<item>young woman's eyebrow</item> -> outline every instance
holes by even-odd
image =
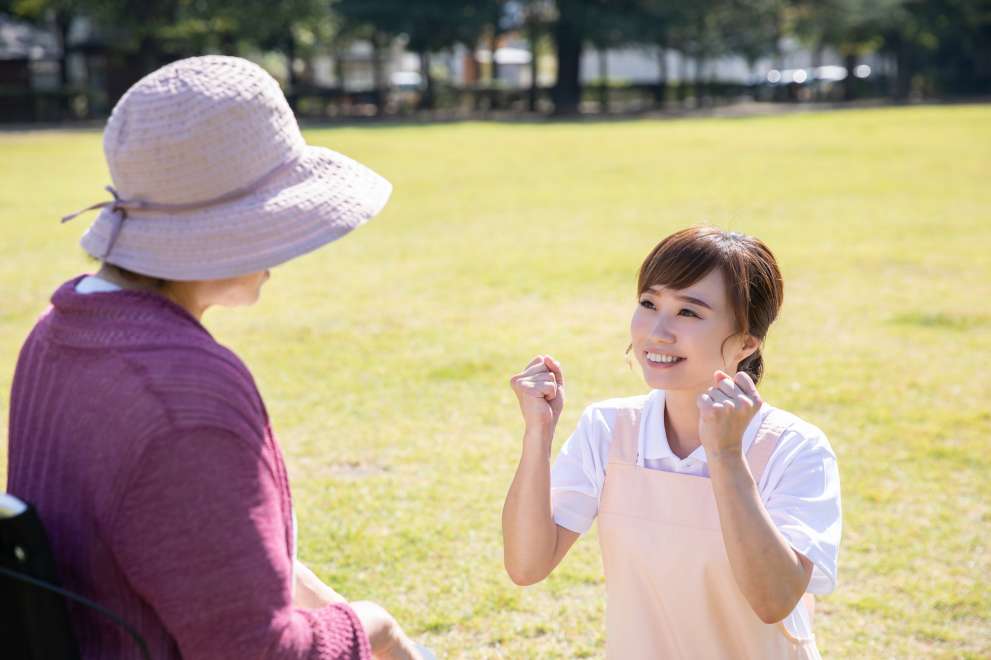
[[[688,303],[702,307],[711,311],[712,307],[707,303],[704,300],[690,296],[688,296],[677,294],[679,295],[674,296],[678,299]]]
[[[681,294],[674,294],[675,298],[687,303],[702,307],[711,311],[714,308],[702,299]],[[655,286],[643,292],[653,296],[660,296],[662,293],[662,288]]]

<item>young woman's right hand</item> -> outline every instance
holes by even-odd
[[[539,355],[532,359],[525,369],[511,378],[510,384],[517,397],[527,430],[545,432],[554,430],[564,405],[565,397],[565,386],[563,372],[559,363],[549,356]]]

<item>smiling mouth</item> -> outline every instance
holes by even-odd
[[[662,366],[671,366],[683,362],[685,358],[678,356],[662,353],[646,352],[645,355],[647,362],[653,365]]]

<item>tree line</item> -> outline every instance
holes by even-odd
[[[676,50],[700,62],[735,54],[750,62],[775,55],[783,37],[797,38],[813,52],[828,48],[842,55],[849,71],[864,54],[881,53],[898,64],[888,93],[902,99],[917,93],[933,96],[985,94],[991,91],[991,0],[283,0],[276,2],[253,0],[0,0],[0,12],[52,27],[64,46],[74,18],[84,16],[112,37],[113,55],[122,65],[126,84],[175,58],[207,52],[235,54],[261,50],[283,52],[291,64],[327,50],[329,45],[363,40],[382,52],[398,37],[406,39],[406,48],[419,55],[426,80],[420,104],[430,108],[434,100],[429,57],[457,45],[494,47],[500,35],[511,32],[525,34],[534,53],[538,44],[549,44],[557,60],[557,76],[551,95],[556,113],[575,113],[581,100],[580,62],[585,48],[641,47]],[[289,65],[289,91],[299,86],[297,67]],[[62,82],[68,80],[64,55],[61,64]],[[376,89],[383,89],[386,82],[377,79]]]

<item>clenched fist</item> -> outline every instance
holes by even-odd
[[[708,457],[715,458],[722,455],[742,456],[742,438],[745,430],[761,406],[762,401],[755,385],[749,375],[739,371],[733,379],[723,371],[715,371],[713,378],[715,384],[699,396],[697,402],[700,413],[699,422],[699,437]]]
[[[532,359],[525,369],[511,378],[510,384],[517,397],[527,431],[553,432],[564,405],[565,396],[563,372],[558,362],[549,356],[539,355]]]

